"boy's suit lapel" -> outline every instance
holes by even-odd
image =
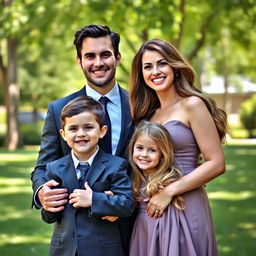
[[[90,187],[92,187],[97,180],[98,178],[105,169],[105,165],[104,164],[106,158],[105,154],[103,150],[99,148],[99,150],[94,159],[88,173],[86,180],[87,180]]]
[[[68,193],[72,193],[74,189],[80,188],[79,187],[79,185],[76,173],[74,166],[73,160],[72,159],[71,154],[68,154],[63,160],[62,164],[61,162],[60,171],[61,175],[63,178],[65,185],[65,186],[68,190]]]

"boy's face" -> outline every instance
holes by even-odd
[[[87,161],[90,157],[96,151],[97,145],[99,138],[103,138],[107,131],[107,126],[100,127],[96,119],[95,115],[89,112],[82,112],[82,113],[69,117],[65,118],[66,123],[63,129],[59,130],[63,138],[72,149],[76,157],[81,161]]]

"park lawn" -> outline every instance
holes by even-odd
[[[256,145],[227,145],[225,150],[227,165],[227,172],[210,183],[206,187],[212,208],[220,254],[222,256],[234,256],[255,255],[256,223],[256,193],[255,189],[256,185],[255,159],[256,151]],[[18,150],[9,154],[0,148],[0,249],[1,255],[10,256],[26,256],[35,255],[40,256],[47,255],[49,244],[53,226],[42,222],[40,218],[40,212],[31,208],[31,189],[30,174],[33,168],[37,154],[37,148],[32,149]]]
[[[31,209],[31,199],[32,191],[31,187],[30,174],[33,169],[37,155],[37,147],[36,149],[24,150],[18,150],[11,153],[6,153],[2,148],[0,151],[0,249],[1,255],[10,256],[29,256],[33,255],[42,256],[47,255],[48,247],[52,230],[52,226],[42,222],[39,211]]]
[[[208,194],[212,208],[220,254],[222,256],[234,256],[255,255],[256,245],[255,243],[256,239],[256,183],[256,145],[227,145],[225,148],[225,155],[227,166],[227,170],[225,174],[219,177],[208,184],[207,187]]]

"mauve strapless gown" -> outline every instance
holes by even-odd
[[[183,195],[185,200],[186,206],[185,210],[181,211],[176,208],[172,205],[169,205],[161,218],[154,219],[150,218],[146,215],[146,204],[141,201],[138,211],[138,215],[135,222],[131,239],[130,250],[130,256],[217,256],[218,254],[213,225],[211,212],[207,195],[203,186],[199,188],[188,192]],[[197,166],[199,149],[191,129],[178,120],[174,120],[165,124],[172,137],[175,154],[175,166],[179,168],[185,175],[193,171]]]

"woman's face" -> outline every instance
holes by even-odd
[[[146,50],[143,55],[142,58],[142,73],[146,84],[151,88],[157,92],[164,91],[168,89],[170,89],[173,84],[174,77],[174,73],[172,68],[167,62],[161,54],[156,51],[152,51]]]

